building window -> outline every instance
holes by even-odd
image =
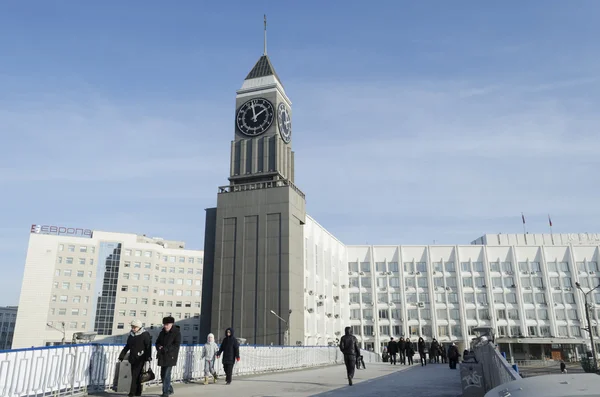
[[[438,329],[438,337],[447,337],[449,336],[448,331],[448,326],[446,325],[441,325],[437,327]]]

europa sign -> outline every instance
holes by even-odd
[[[93,231],[88,229],[74,228],[64,227],[60,226],[44,225],[39,225],[33,224],[31,227],[31,233],[40,234],[53,235],[70,236],[79,237],[92,238],[93,234]]]

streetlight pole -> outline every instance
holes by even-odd
[[[598,364],[597,360],[594,340],[589,311],[590,308],[588,302],[588,295],[598,288],[600,287],[600,284],[586,293],[583,290],[579,282],[575,282],[576,286],[584,295],[585,307],[585,312],[587,324],[587,330],[589,334],[591,344],[591,348],[594,366],[594,372],[598,371]]]
[[[57,328],[52,325],[49,323],[47,323],[47,326],[62,333],[62,337],[61,344],[64,345],[65,345],[65,339],[66,341],[65,332],[65,322],[63,322],[61,323],[62,329]]]
[[[289,345],[289,326],[290,318],[292,311],[290,308],[288,315],[288,319],[287,321],[281,317],[275,312],[273,310],[269,311],[280,320],[287,325],[286,326],[286,327],[284,335],[284,345]]]

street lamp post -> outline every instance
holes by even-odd
[[[51,324],[47,322],[47,326],[62,333],[62,339],[61,344],[64,345],[65,343],[66,338],[65,335],[65,322],[63,322],[61,323],[62,329],[57,328]]]
[[[286,345],[286,346],[290,344],[289,341],[290,337],[289,336],[289,327],[290,317],[292,312],[291,308],[288,313],[288,319],[287,321],[281,317],[275,312],[273,310],[269,311],[280,320],[286,324],[286,328],[284,334],[284,345]]]
[[[590,317],[589,312],[590,306],[588,302],[588,295],[598,288],[600,287],[599,285],[587,292],[588,293],[584,292],[579,282],[575,282],[576,286],[584,295],[585,307],[585,312],[587,324],[587,330],[589,334],[591,344],[591,348],[594,366],[594,372],[598,370],[598,366],[595,347],[593,334]]]

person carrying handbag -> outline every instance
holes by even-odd
[[[151,335],[144,329],[140,320],[133,320],[131,323],[131,331],[129,335],[125,346],[119,356],[119,361],[123,361],[127,353],[129,352],[128,360],[131,365],[131,372],[132,378],[130,391],[128,397],[141,396],[142,392],[142,381],[141,376],[144,368],[144,364],[151,361],[152,339]]]
[[[163,317],[163,327],[156,341],[157,356],[158,364],[161,368],[162,392],[161,397],[167,397],[174,393],[171,381],[172,368],[177,365],[178,358],[181,342],[181,335],[179,327],[174,325],[175,320],[172,316]]]

